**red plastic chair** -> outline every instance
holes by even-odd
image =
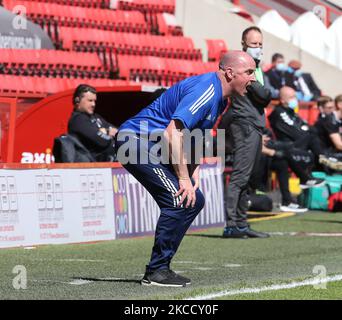
[[[211,61],[217,61],[219,60],[221,55],[226,52],[228,51],[228,49],[224,40],[218,39],[207,39],[206,41],[208,52],[208,60]]]

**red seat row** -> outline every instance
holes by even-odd
[[[70,89],[74,89],[80,84],[84,83],[89,84],[96,87],[106,87],[125,86],[129,85],[129,82],[121,80],[97,79],[71,79],[63,78],[25,77],[9,75],[0,75],[0,92],[6,93],[10,92],[23,93],[44,93],[51,94],[56,93]]]
[[[174,13],[175,11],[175,0],[119,0],[118,3],[118,7],[119,9],[128,10],[137,10],[145,12],[163,12]]]
[[[54,67],[66,67],[87,69],[102,68],[102,64],[100,59],[96,53],[85,53],[64,51],[50,50],[43,49],[43,50],[10,49],[0,49],[1,63],[8,65],[31,65],[44,65]]]
[[[104,30],[61,27],[59,29],[59,37],[62,41],[63,47],[69,49],[75,49],[79,51],[87,51],[95,46],[100,47],[106,47],[114,49],[119,53],[124,54],[136,54],[180,58],[198,60],[202,58],[200,50],[194,48],[194,44],[191,38],[184,37],[164,36],[159,36],[147,34],[125,33],[106,31]]]
[[[182,27],[176,24],[175,18],[176,17],[168,13],[158,13],[156,14],[155,15],[155,22],[158,29],[158,33],[162,35],[167,35],[182,36],[183,34]]]
[[[169,59],[157,57],[145,56],[141,56],[117,55],[119,73],[122,78],[128,79],[132,78],[130,74],[151,74],[160,75],[171,74],[180,75],[184,78],[193,75],[200,74],[217,70],[217,63],[215,66],[211,63],[204,63],[201,61],[195,61],[175,59]]]
[[[110,2],[110,0],[44,0],[46,1],[38,0],[32,0],[30,1],[44,2],[48,2],[62,5],[73,6],[89,7],[98,8],[109,8]]]
[[[3,3],[8,10],[12,11],[15,6],[20,5],[24,6],[26,10],[26,14],[33,19],[43,18],[56,20],[59,25],[68,25],[86,27],[100,27],[100,26],[112,29],[118,28],[121,30],[125,30],[135,32],[147,32],[148,28],[142,13],[137,11],[127,11],[78,7],[74,7],[70,8],[70,6],[44,2],[13,0],[4,0]]]
[[[206,41],[208,52],[208,60],[211,61],[217,61],[219,60],[221,55],[226,52],[228,51],[228,49],[224,40],[218,39],[207,39]]]

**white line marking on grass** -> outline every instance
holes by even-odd
[[[294,236],[298,234],[298,232],[270,232],[268,233],[272,236]]]
[[[236,295],[247,294],[258,293],[266,291],[275,291],[279,290],[290,289],[304,286],[315,285],[331,282],[340,281],[342,280],[342,275],[334,275],[336,276],[331,276],[324,278],[309,279],[299,282],[294,282],[287,284],[282,284],[267,286],[256,288],[247,288],[235,290],[227,290],[214,293],[206,295],[197,296],[186,299],[187,300],[208,300],[226,296],[231,296]]]
[[[91,283],[94,282],[90,280],[76,279],[70,282],[68,282],[68,284],[73,285],[82,285]]]
[[[330,232],[325,233],[305,232],[271,232],[268,234],[275,236],[298,236],[317,237],[342,237],[342,233],[328,233]]]
[[[227,264],[223,265],[223,267],[230,268],[242,267],[241,266],[243,265],[237,264]]]
[[[190,269],[196,270],[203,271],[213,270],[213,268],[207,267],[195,267]]]

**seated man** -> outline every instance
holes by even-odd
[[[266,190],[267,181],[269,174],[269,170],[273,170],[276,172],[282,199],[280,209],[282,211],[298,212],[297,213],[308,211],[299,205],[292,196],[289,190],[289,167],[296,175],[300,181],[300,187],[303,189],[318,185],[324,180],[312,178],[311,169],[313,162],[313,158],[311,153],[293,148],[287,150],[287,146],[272,139],[269,131],[265,131],[263,138],[262,156],[258,166],[259,178],[257,181],[257,189],[262,190]]]
[[[114,161],[115,156],[114,143],[114,137],[117,131],[116,128],[105,120],[99,115],[94,112],[97,96],[96,89],[88,85],[84,85],[82,84],[77,87],[74,93],[73,98],[74,109],[68,124],[68,133],[73,136],[76,136],[79,140],[89,151],[96,161]]]
[[[287,150],[298,149],[302,151],[308,151],[312,152],[315,158],[315,163],[318,164],[319,157],[324,155],[324,151],[320,146],[319,139],[316,131],[312,128],[293,111],[298,107],[298,102],[295,90],[289,87],[283,87],[280,91],[280,104],[276,106],[272,113],[268,117],[273,131],[278,141],[282,142],[286,146]],[[312,180],[311,179],[306,183],[314,183],[315,186],[318,181]]]
[[[320,115],[316,123],[315,122],[315,127],[317,130],[320,141],[321,146],[324,151],[327,158],[321,158],[320,162],[326,165],[335,170],[342,171],[342,95],[340,95],[335,98],[335,106],[333,100],[329,97],[321,97],[318,101],[318,106],[320,111]]]
[[[279,53],[275,53],[272,57],[272,65],[271,69],[266,72],[265,75],[266,80],[264,85],[270,90],[272,95],[272,99],[279,99],[279,90],[284,86],[289,86],[292,82],[292,75],[287,72],[287,67],[285,63],[284,56]]]
[[[318,87],[310,73],[305,73],[301,70],[300,70],[302,66],[301,61],[293,60],[289,62],[288,72],[292,75],[292,82],[288,85],[295,89],[297,96],[298,100],[303,101],[314,101],[318,99],[321,95],[321,91]]]

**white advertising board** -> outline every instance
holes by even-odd
[[[0,248],[46,244],[89,242],[115,239],[115,233],[112,176],[111,168],[93,169],[52,169],[12,170],[0,169]]]

